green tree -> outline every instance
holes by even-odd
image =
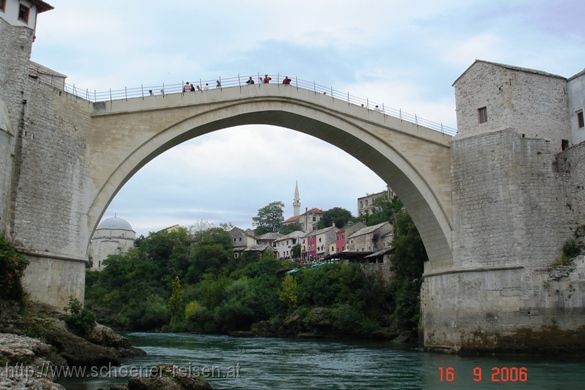
[[[295,244],[291,249],[291,254],[293,259],[297,259],[300,258],[301,254],[301,245],[299,244]]]
[[[175,328],[183,321],[184,317],[184,305],[183,292],[179,276],[176,276],[172,284],[172,292],[170,297],[168,301],[168,305],[171,316],[170,324],[171,328]]]
[[[294,223],[290,224],[282,225],[280,229],[279,228],[279,233],[285,235],[291,233],[295,231],[301,231],[303,230],[301,225],[298,223]]]
[[[286,304],[288,308],[293,308],[297,306],[298,300],[298,295],[297,291],[298,287],[295,278],[291,274],[287,274],[282,281],[281,288],[279,292],[279,296],[280,300]]]
[[[221,228],[214,228],[204,231],[198,232],[194,237],[188,266],[184,267],[181,273],[186,273],[185,281],[191,283],[199,281],[205,273],[217,273],[225,266],[230,263],[232,256],[232,243],[229,234]]]
[[[324,211],[318,224],[318,228],[320,229],[331,226],[334,223],[337,228],[343,228],[349,221],[353,220],[353,218],[350,211],[340,207],[334,207],[334,208]]]
[[[424,268],[424,262],[428,260],[427,254],[421,238],[411,218],[407,212],[403,210],[395,214],[394,231],[394,236],[392,245],[394,249],[391,259],[392,268],[394,275],[391,285],[395,297],[396,307],[393,315],[397,327],[401,329],[412,330],[416,329],[419,321],[420,307],[420,290]]]
[[[283,214],[284,212],[284,203],[280,201],[275,201],[270,203],[262,208],[258,210],[257,216],[253,217],[253,224],[256,228],[255,233],[259,235],[270,232],[278,232],[281,227],[284,220]]]

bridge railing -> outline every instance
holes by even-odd
[[[244,87],[251,87],[247,82],[251,76],[255,87],[262,87],[264,75],[257,74],[252,76],[248,75],[241,75],[225,78],[220,78],[213,80],[186,80],[179,83],[142,85],[138,87],[101,91],[81,89],[72,84],[65,84],[64,88],[66,92],[92,102],[123,100],[131,98],[154,96],[163,96],[180,93],[203,93],[209,89]],[[313,81],[302,80],[296,77],[290,77],[290,87],[312,91],[317,94],[327,95],[339,100],[393,117],[438,131],[443,134],[452,136],[457,133],[457,129],[445,125],[439,122],[432,121],[421,117],[415,114],[408,113],[396,108],[388,107],[383,103],[372,101],[366,98],[357,97],[347,92],[343,92],[330,87],[318,84]],[[286,75],[269,75],[271,84],[282,84]],[[186,82],[191,83],[196,91],[182,92]]]

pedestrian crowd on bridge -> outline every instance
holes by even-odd
[[[182,87],[182,93],[191,92],[203,92],[209,90],[209,84],[207,83],[202,87],[200,84],[196,85],[187,81]],[[259,77],[257,81],[261,84],[270,84],[272,78],[267,74],[265,74],[264,77]],[[282,85],[291,85],[292,79],[287,76],[285,76],[282,81]],[[247,85],[253,85],[256,83],[251,75],[246,82]],[[216,82],[216,88],[221,88],[222,84],[219,78]]]

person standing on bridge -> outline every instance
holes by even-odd
[[[190,91],[193,92],[195,91],[195,88],[193,84],[191,84],[191,86]]]
[[[251,75],[248,80],[247,79],[246,84],[251,85],[255,84],[254,80],[253,79]]]
[[[191,91],[191,86],[189,82],[186,82],[183,87],[183,92],[186,92]]]
[[[289,78],[287,77],[289,76],[285,76],[285,78],[283,80],[282,84],[286,85],[290,85],[291,81],[293,81]]]
[[[271,78],[271,77],[266,74],[265,75],[263,79],[263,83],[265,84],[269,84],[272,79]]]
[[[217,80],[216,81],[216,88],[221,88],[222,84],[221,86],[221,80],[219,79]]]

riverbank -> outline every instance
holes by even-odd
[[[80,335],[71,331],[66,324],[66,315],[49,306],[31,302],[20,303],[9,300],[0,300],[0,367],[0,387],[15,388],[37,385],[41,388],[60,388],[50,384],[63,367],[101,367],[111,365],[119,365],[124,358],[145,355],[144,351],[131,346],[127,338],[121,336],[109,328],[98,324],[86,335]]]

